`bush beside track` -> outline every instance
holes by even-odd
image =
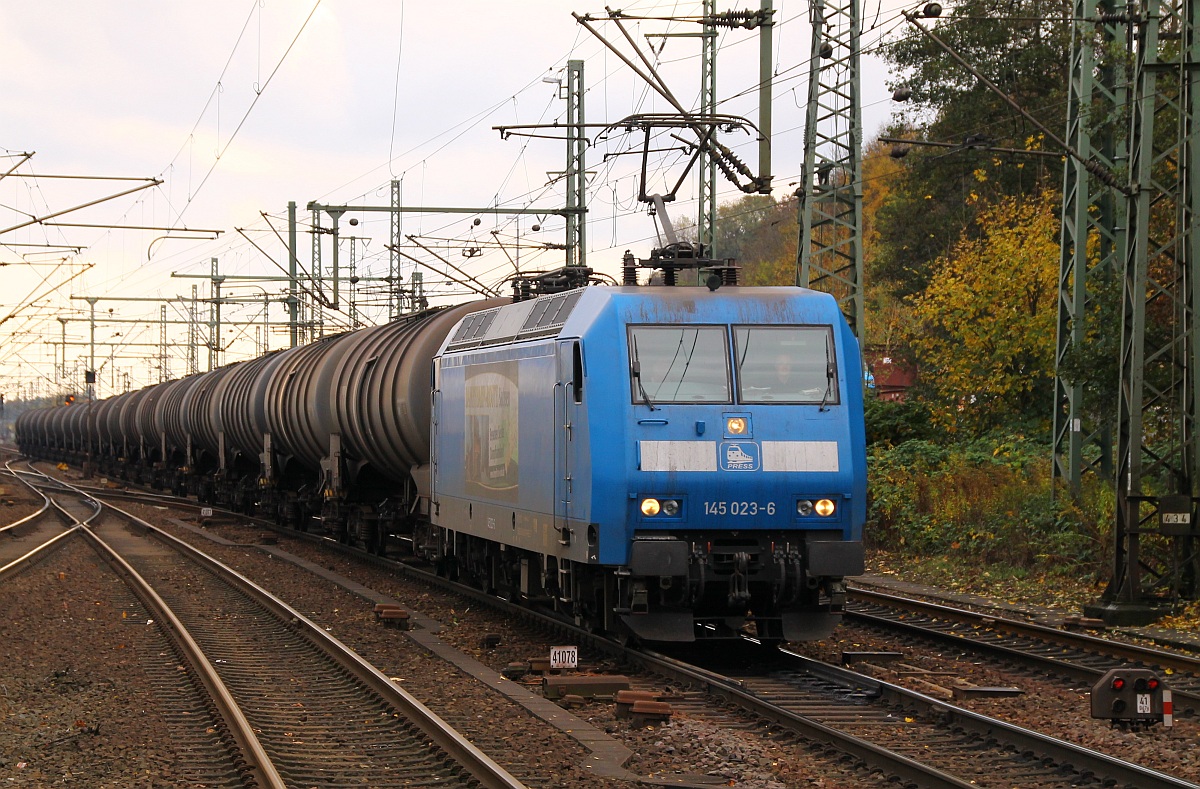
[[[868,430],[869,514],[864,533],[870,553],[869,572],[903,575],[905,579],[984,595],[1075,608],[1100,596],[1110,571],[1113,550],[1114,492],[1102,479],[1090,478],[1077,502],[1051,480],[1052,454],[1049,444],[1020,434],[976,438],[934,433],[920,404],[873,402],[867,408]]]

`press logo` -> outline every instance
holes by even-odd
[[[720,449],[720,466],[723,471],[757,471],[760,467],[760,455],[759,446],[752,442],[723,442]]]

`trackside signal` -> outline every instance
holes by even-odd
[[[1173,725],[1173,709],[1171,694],[1157,674],[1147,669],[1131,668],[1118,668],[1108,672],[1093,686],[1091,694],[1091,716],[1097,718],[1105,718],[1122,727],[1142,728],[1162,722],[1165,728]]]

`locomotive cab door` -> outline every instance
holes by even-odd
[[[442,416],[440,412],[442,403],[441,390],[441,357],[433,358],[431,375],[430,446],[429,519],[437,524],[438,506],[438,468],[439,426]]]
[[[574,444],[574,424],[583,397],[583,376],[581,348],[578,339],[557,342],[557,379],[554,397],[554,444],[555,488],[553,525],[558,535],[559,545],[565,547],[571,545],[570,520],[573,515],[572,494],[572,479]]]

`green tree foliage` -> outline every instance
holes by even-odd
[[[749,256],[764,258],[763,241],[771,241],[768,227],[776,217],[780,207],[771,195],[746,195],[734,201],[720,204],[717,210],[717,221],[714,241],[715,253],[721,257],[729,257],[741,260]],[[767,250],[765,256],[770,256],[774,250]],[[768,247],[775,246],[768,243]]]
[[[877,139],[864,144],[861,161],[861,176],[863,184],[863,227],[864,257],[868,262],[875,257],[877,249],[883,240],[878,225],[877,218],[883,205],[891,198],[895,184],[904,175],[905,166],[902,159],[893,156],[893,146]]]
[[[878,221],[881,208],[893,198],[893,189],[903,176],[905,167],[902,160],[891,156],[892,146],[876,140],[864,146],[861,171],[863,184],[863,253],[866,272],[864,287],[865,307],[864,313],[865,327],[864,334],[870,346],[884,355],[912,361],[912,354],[907,345],[907,338],[914,333],[911,307],[903,302],[895,293],[894,283],[873,274],[881,250],[887,246],[887,241],[882,236]]]
[[[741,269],[740,281],[746,285],[795,285],[795,275],[797,220],[795,199],[790,198],[779,201],[768,195],[748,195],[737,200],[719,205],[714,244],[716,254],[722,258],[732,258]],[[695,237],[695,228],[693,224],[687,232],[689,237]]]
[[[898,73],[891,86],[911,90],[911,98],[901,105],[891,136],[953,144],[953,148],[912,147],[904,159],[906,168],[877,216],[881,245],[872,262],[871,275],[886,280],[899,296],[919,293],[928,282],[932,262],[947,255],[960,235],[975,233],[978,210],[1006,196],[1036,193],[1047,180],[1055,184],[1061,176],[1060,159],[998,152],[994,148],[1040,149],[1043,133],[950,57],[942,47],[910,25],[901,36],[884,47],[884,56]],[[922,20],[939,38],[1057,135],[1065,126],[1070,6],[1048,0],[966,0],[941,20]]]
[[[927,441],[935,438],[935,432],[930,420],[930,415],[925,402],[915,397],[897,401],[880,399],[876,397],[867,397],[864,402],[864,412],[867,442],[869,446],[895,446],[910,441],[918,440]]]
[[[921,336],[912,340],[925,386],[934,393],[934,420],[949,428],[961,428],[977,434],[1025,419],[1044,424],[1051,414],[1057,311],[1057,278],[1059,258],[1059,208],[1053,194],[1038,197],[1006,199],[980,213],[978,238],[966,237],[957,244],[950,255],[937,261],[937,271],[925,292],[913,300],[915,313],[921,322]]]
[[[1080,387],[1082,392],[1082,409],[1088,416],[1088,424],[1102,425],[1107,421],[1116,424],[1120,367],[1122,276],[1115,270],[1095,268],[1089,274],[1088,287],[1091,297],[1086,306],[1075,319],[1085,321],[1085,342],[1071,346],[1059,362],[1058,373],[1067,381]]]

